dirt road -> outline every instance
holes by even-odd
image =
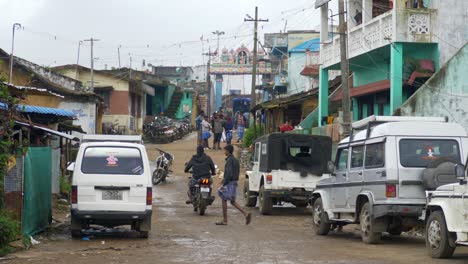
[[[275,208],[273,216],[261,216],[257,209],[252,209],[254,217],[250,226],[245,226],[242,215],[231,208],[229,212],[229,226],[215,226],[214,222],[220,219],[221,211],[219,198],[207,211],[207,216],[197,216],[190,207],[185,205],[187,177],[183,173],[183,166],[195,150],[195,134],[184,139],[167,145],[158,146],[175,155],[174,176],[170,177],[167,182],[155,187],[154,191],[156,195],[153,205],[153,229],[148,240],[129,238],[127,234],[94,237],[87,241],[71,239],[66,227],[46,239],[42,237],[42,243],[29,250],[15,254],[11,263],[84,263],[88,264],[121,263],[294,263],[375,263],[379,264],[388,263],[468,263],[468,249],[459,247],[451,260],[433,260],[426,255],[423,239],[410,237],[384,237],[382,245],[365,245],[361,241],[355,226],[348,226],[344,232],[330,234],[325,237],[315,236],[311,229],[311,209]],[[224,152],[211,150],[207,152],[220,167],[224,166]],[[156,154],[154,146],[148,146],[148,150],[153,160]]]

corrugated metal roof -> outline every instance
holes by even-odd
[[[71,111],[55,108],[44,107],[27,105],[18,105],[18,109],[20,112],[29,113],[47,114],[52,115],[67,117],[75,117],[75,113]],[[4,103],[0,102],[0,109],[7,109],[7,105]]]

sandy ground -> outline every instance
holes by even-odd
[[[175,154],[174,174],[166,182],[154,188],[155,197],[153,203],[153,228],[149,239],[131,238],[129,234],[123,233],[92,237],[89,241],[71,239],[66,222],[50,233],[39,237],[41,243],[32,249],[14,254],[10,263],[84,263],[88,264],[119,263],[331,263],[379,263],[468,263],[468,249],[459,247],[451,260],[433,260],[427,256],[423,239],[405,236],[399,237],[385,236],[381,245],[366,245],[361,242],[357,226],[347,226],[343,232],[333,232],[325,237],[314,235],[311,229],[311,209],[297,209],[293,207],[275,208],[273,216],[261,216],[257,208],[251,209],[253,216],[252,224],[246,227],[242,215],[230,206],[229,213],[229,226],[214,226],[215,221],[220,219],[221,211],[219,198],[208,208],[206,216],[200,216],[193,212],[192,208],[185,204],[186,194],[187,175],[183,173],[183,165],[194,154],[196,137],[194,133],[186,138],[170,144],[156,146]],[[221,168],[224,166],[224,155],[222,150],[209,150],[208,153]],[[155,145],[147,145],[151,160],[156,156]]]

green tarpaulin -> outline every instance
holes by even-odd
[[[24,204],[22,218],[22,233],[26,235],[33,235],[43,230],[48,227],[52,220],[51,195],[51,177],[52,173],[51,164],[51,147],[30,147],[25,157],[24,166]]]

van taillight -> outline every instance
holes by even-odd
[[[147,191],[146,204],[148,205],[152,205],[152,187],[147,187]]]
[[[272,182],[272,175],[267,175],[266,178],[266,182],[269,184],[273,183]]]
[[[78,190],[77,186],[72,186],[71,201],[72,204],[76,204],[78,199]]]
[[[394,184],[386,184],[386,197],[396,197],[396,185]]]

